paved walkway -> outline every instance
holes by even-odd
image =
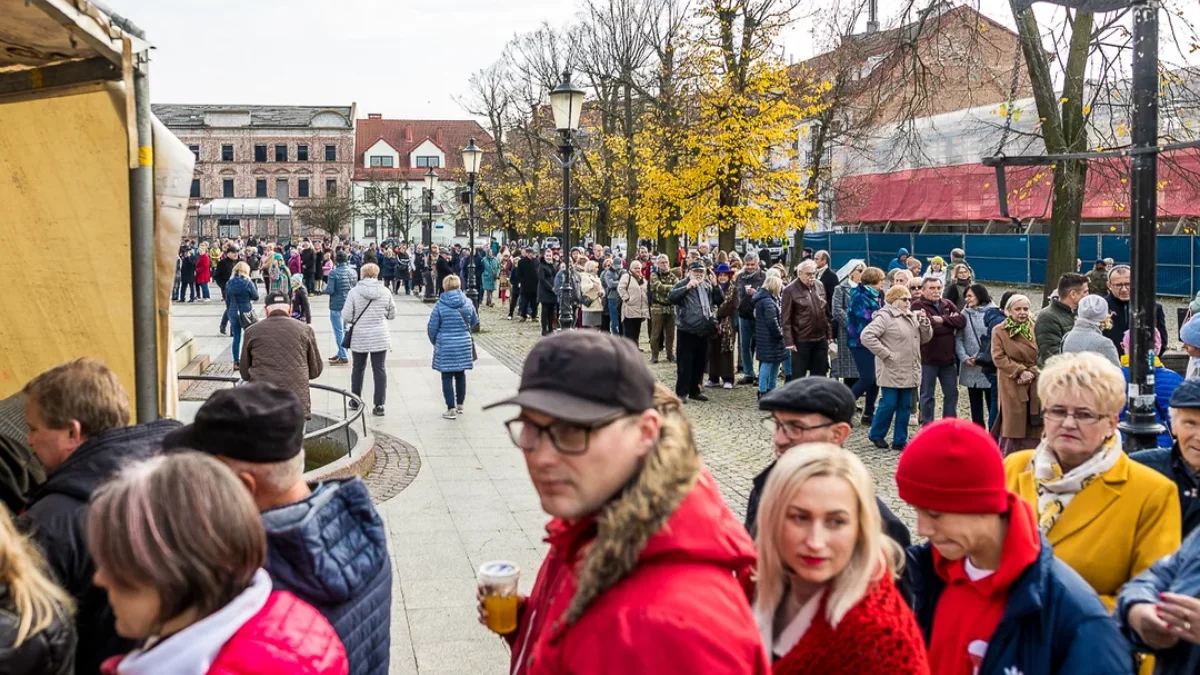
[[[514,413],[511,409],[482,412],[479,407],[513,393],[519,377],[481,347],[478,362],[468,376],[466,414],[455,421],[444,420],[439,374],[429,368],[433,352],[425,333],[429,308],[417,299],[399,296],[396,319],[391,325],[393,348],[387,361],[388,391],[385,417],[368,417],[369,426],[401,438],[417,447],[423,466],[412,484],[379,508],[387,524],[395,574],[391,672],[395,675],[438,673],[481,675],[507,673],[508,648],[476,622],[474,572],[483,561],[499,559],[515,560],[522,569],[522,592],[528,592],[547,546],[541,541],[545,520],[519,452],[508,440],[502,423]],[[223,304],[216,300],[208,304],[175,304],[175,329],[191,331],[203,351],[218,361],[231,361],[231,338],[220,336],[217,328]],[[313,326],[325,357],[334,347],[326,297],[312,297]],[[318,382],[350,389],[350,368],[327,367]],[[341,411],[340,399],[314,390],[313,406],[316,411]],[[363,398],[370,402],[373,389],[369,369]]]

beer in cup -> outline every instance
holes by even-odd
[[[496,634],[505,635],[517,629],[519,568],[515,563],[506,561],[492,561],[483,564],[479,569],[478,582],[483,595],[484,608],[487,613],[487,627]]]

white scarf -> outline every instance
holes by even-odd
[[[143,648],[129,653],[119,664],[117,671],[119,675],[205,675],[222,648],[241,628],[263,609],[272,591],[272,583],[268,573],[260,568],[254,575],[251,585],[220,610],[160,641],[152,637]]]
[[[1044,439],[1038,446],[1031,461],[1037,486],[1039,526],[1043,534],[1047,534],[1077,494],[1112,468],[1124,453],[1120,435],[1114,432],[1098,451],[1082,464],[1063,474],[1058,460]]]

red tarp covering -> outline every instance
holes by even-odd
[[[995,169],[977,164],[971,164],[844,177],[837,184],[837,217],[840,223],[872,222],[981,221],[1000,218]],[[1169,159],[1159,159],[1159,217],[1200,216],[1200,155],[1177,153]],[[1127,161],[1092,162],[1089,167],[1083,218],[1089,220],[1120,220],[1129,218],[1129,166]],[[1010,215],[1021,218],[1050,217],[1052,170],[1048,167],[1007,167],[1006,172]]]

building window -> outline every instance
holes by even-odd
[[[221,158],[223,162],[230,162],[234,161],[234,145],[222,145]]]
[[[254,161],[257,163],[263,163],[267,161],[267,145],[254,145]]]
[[[275,162],[288,162],[288,146],[285,144],[277,144],[275,147]]]
[[[440,168],[440,158],[437,156],[416,156],[416,167],[421,168]]]
[[[223,198],[234,198],[234,179],[227,178],[223,180]]]
[[[337,191],[337,180],[334,178],[327,178],[325,182],[326,195],[336,195]]]
[[[390,203],[398,203],[399,201],[400,189],[396,187],[388,187],[387,190],[387,196]]]
[[[190,197],[193,198],[201,198],[200,179],[193,179],[191,186]]]
[[[370,204],[376,203],[377,199],[377,189],[372,187],[364,188],[364,201]]]
[[[377,227],[375,219],[366,219],[364,222],[364,238],[377,238]]]
[[[298,181],[297,196],[303,198],[309,197],[309,179],[305,178],[300,178]]]
[[[191,144],[193,145],[189,145],[189,149],[193,154],[197,162],[200,161],[200,145],[196,144]]]
[[[390,156],[371,156],[369,159],[370,167],[375,168],[394,168],[394,158]]]
[[[255,190],[255,198],[267,198],[267,183],[266,179],[256,179]]]
[[[308,144],[298,144],[297,147],[297,161],[308,161]]]
[[[336,145],[325,145],[325,161],[337,161],[337,150]]]

